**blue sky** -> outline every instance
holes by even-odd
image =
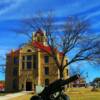
[[[13,48],[18,48],[19,44],[20,44],[26,41],[26,37],[24,36],[20,36],[18,35],[14,32],[10,31],[10,29],[15,28],[21,27],[20,26],[20,20],[28,18],[32,17],[30,16],[36,14],[36,12],[41,11],[45,13],[49,11],[49,10],[53,10],[55,13],[56,17],[60,17],[63,18],[63,17],[75,15],[81,17],[79,18],[84,18],[89,19],[89,20],[91,23],[91,27],[92,31],[96,33],[100,33],[100,0],[0,0],[0,56],[1,56],[5,57],[6,53],[10,51]],[[87,73],[88,71],[88,76],[89,76],[87,80],[90,81],[94,78],[96,77],[100,77],[100,70],[99,66],[93,67],[95,66],[91,66],[88,64],[84,64],[83,70],[84,69]],[[0,73],[0,80],[4,79],[4,74]],[[0,58],[0,64],[6,63],[5,62],[5,61]]]

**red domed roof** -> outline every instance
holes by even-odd
[[[44,36],[44,35],[43,31],[39,28],[36,32],[34,36],[37,36],[39,33],[40,36]]]

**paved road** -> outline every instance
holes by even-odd
[[[0,96],[0,100],[9,100],[15,97],[16,97],[28,94],[29,92],[24,91],[22,92],[14,93],[8,94],[4,96]]]

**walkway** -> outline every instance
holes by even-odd
[[[31,92],[22,91],[24,92],[12,93],[8,94],[4,96],[0,96],[0,100],[9,100],[16,97],[28,94],[29,93]]]

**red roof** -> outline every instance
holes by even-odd
[[[34,41],[32,44],[33,46],[39,49],[40,49],[41,52],[44,52],[51,53],[51,48],[48,46],[46,46],[39,42]],[[19,50],[12,51],[7,55],[15,56],[19,55],[19,53],[20,49],[17,49]],[[64,54],[61,52],[59,52],[59,55],[62,56]],[[55,50],[57,51],[56,47]]]
[[[46,52],[50,53],[51,52],[51,48],[49,46],[45,46],[41,43],[37,42],[33,42],[33,46],[40,49],[42,52]],[[62,56],[63,54],[63,52],[59,52],[59,55]],[[57,51],[56,47],[55,50]]]
[[[32,43],[34,47],[39,48],[41,51],[50,53],[51,49],[49,46],[45,46],[42,44],[38,42],[34,42]]]
[[[44,35],[43,31],[39,28],[35,34],[36,37],[38,34],[42,36],[44,36]]]

